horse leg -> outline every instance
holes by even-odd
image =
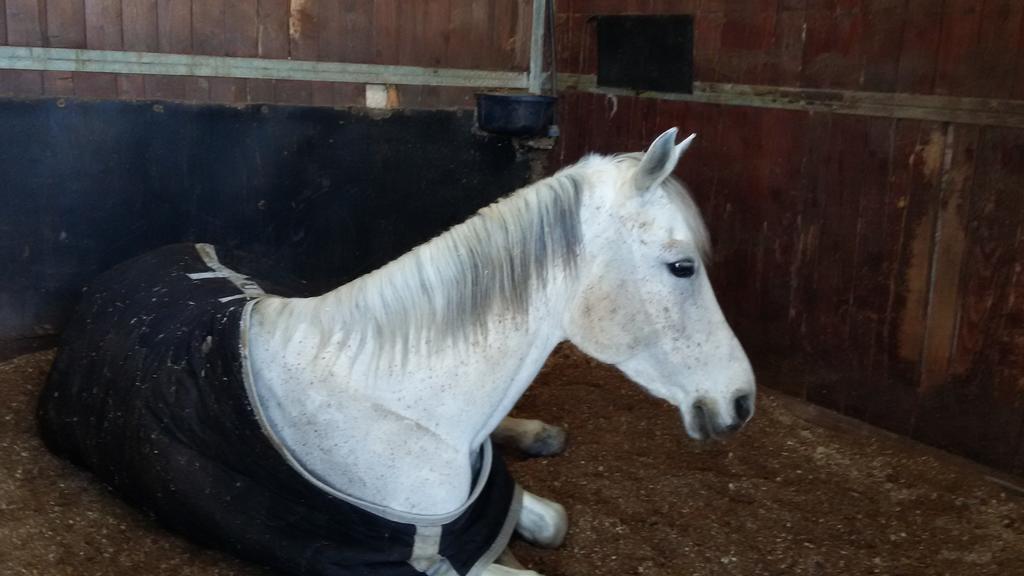
[[[568,518],[564,507],[557,503],[538,496],[524,490],[520,514],[516,527],[516,532],[527,541],[535,545],[547,548],[556,548],[563,543],[568,527]]]
[[[564,451],[566,443],[566,434],[563,428],[547,424],[539,420],[505,417],[491,436],[497,444],[512,446],[531,456],[549,456],[558,454]]]

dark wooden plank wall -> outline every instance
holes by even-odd
[[[712,272],[724,309],[751,354],[763,382],[853,416],[1007,470],[1024,472],[1024,173],[1024,131],[1006,128],[693,103],[569,92],[560,103],[564,133],[558,160],[568,164],[586,151],[611,152],[641,148],[655,133],[674,125],[699,134],[698,143],[678,170],[703,208],[717,247]],[[595,72],[593,15],[611,13],[696,13],[696,81],[933,94],[1010,99],[1024,95],[1023,3],[1010,0],[895,0],[619,1],[577,0],[558,4],[559,63],[564,71]]]
[[[527,70],[532,0],[417,0],[413,2],[394,0],[131,0],[0,0],[0,44],[212,55],[523,71]],[[363,104],[364,85],[319,82],[147,76],[0,70],[0,97],[76,96],[86,98],[154,99],[230,103],[263,102],[298,105],[347,106]],[[402,86],[396,88],[400,106],[411,108],[471,108],[474,89]]]

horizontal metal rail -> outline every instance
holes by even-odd
[[[92,72],[129,74],[241,78],[434,86],[526,89],[527,85],[527,72],[516,72],[369,64],[210,56],[98,50],[26,47],[0,47],[0,69]]]

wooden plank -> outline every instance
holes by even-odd
[[[491,34],[491,27],[493,23],[494,5],[490,2],[470,2],[470,15],[471,23],[469,31],[470,59],[470,68],[487,69],[496,69],[495,59],[490,48]]]
[[[317,51],[319,61],[341,62],[345,57],[346,39],[344,33],[344,17],[342,2],[335,0],[322,0],[318,5],[317,21],[318,27],[318,44]],[[331,102],[333,103],[333,90],[332,90]]]
[[[944,12],[942,20],[941,35],[934,90],[938,94],[963,94],[969,84],[977,78],[976,72],[979,38],[982,17],[983,3],[976,0],[947,0],[944,4]]]
[[[246,101],[250,103],[273,103],[275,100],[275,89],[273,80],[253,79],[249,79],[247,82]]]
[[[1024,21],[1024,4],[1018,0],[986,0],[981,25],[976,66],[975,82],[962,95],[998,98],[1012,97],[1013,89],[1014,71],[1018,60],[1021,56],[1019,46],[1021,40],[1024,36],[1021,32]]]
[[[228,78],[210,78],[210,100],[213,102],[235,104],[245,102],[247,98],[247,89],[246,80],[242,79]]]
[[[185,79],[185,100],[189,102],[206,102],[210,101],[210,86],[209,79],[204,77],[189,77]]]
[[[732,2],[725,5],[718,56],[718,75],[716,81],[730,83],[764,83],[759,74],[772,56],[768,48],[773,45],[776,26],[776,17],[779,11],[778,0],[758,0],[745,2]]]
[[[880,357],[868,376],[872,381],[885,382],[884,393],[872,401],[866,414],[867,421],[902,434],[909,434],[914,425],[914,414],[917,408],[919,371],[926,323],[927,300],[930,283],[930,259],[938,201],[938,189],[944,149],[944,132],[939,124],[913,121],[900,121],[895,125],[890,193],[890,201],[894,202],[888,213],[889,228],[896,232],[891,241],[896,251],[889,286],[889,295],[881,330]]]
[[[344,36],[346,43],[346,60],[351,62],[368,63],[374,62],[376,57],[376,29],[374,8],[371,3],[364,0],[342,0],[344,19]],[[365,92],[361,97],[365,100]]]
[[[176,76],[147,75],[145,78],[145,93],[147,99],[151,99],[177,101],[184,101],[186,98],[186,83],[184,77]]]
[[[530,32],[532,24],[532,0],[517,0],[517,11],[514,54],[512,69],[518,71],[527,71],[529,64]],[[564,4],[571,15],[571,0],[556,3],[556,10],[561,11]],[[574,37],[578,33],[570,21],[569,27]],[[576,53],[571,51],[573,42],[569,41],[570,55]]]
[[[852,377],[845,380],[843,395],[843,413],[863,419],[879,398],[885,398],[886,388],[884,377],[874,377],[882,372],[876,363],[882,361],[882,355],[878,353],[882,341],[881,334],[890,294],[890,283],[898,256],[898,236],[900,228],[892,220],[896,202],[890,198],[890,175],[892,171],[895,120],[875,119],[867,122],[864,143],[865,152],[859,184],[858,226],[854,251],[853,278],[850,289],[851,314],[849,328],[849,344],[853,355],[851,359]]]
[[[507,1],[494,3],[492,34],[489,50],[493,53],[493,69],[500,70],[514,69],[515,59],[516,37],[518,25],[518,9],[516,1]],[[545,28],[545,44],[549,45],[550,41],[549,30]],[[548,57],[546,69],[550,69],[550,52],[548,49]]]
[[[931,285],[927,315],[925,340],[921,363],[920,390],[927,391],[944,384],[948,376],[960,297],[960,283],[967,232],[967,212],[975,169],[975,158],[980,129],[976,127],[949,125],[947,132],[939,211],[937,217],[932,258]]]
[[[334,94],[335,106],[342,107],[364,107],[366,102],[365,99],[365,84],[341,83],[334,83]]]
[[[694,79],[698,81],[711,82],[717,81],[719,75],[718,70],[719,48],[722,41],[722,29],[726,18],[720,2],[704,2],[701,6],[694,23]],[[576,17],[582,24],[584,17]],[[584,72],[582,65],[579,69]],[[592,73],[588,69],[586,73]]]
[[[87,48],[99,50],[123,50],[121,0],[84,0],[84,30]],[[117,79],[115,74],[99,73],[75,72],[74,81],[76,95],[83,98],[112,99],[118,97]]]
[[[319,107],[334,107],[334,87],[332,83],[328,82],[311,82],[312,100],[311,105]]]
[[[258,0],[258,56],[262,58],[277,58],[282,59],[288,57],[290,47],[289,34],[289,0]]]
[[[778,5],[778,12],[775,18],[775,27],[770,36],[771,42],[771,51],[757,73],[756,82],[762,84],[798,86],[800,81],[804,46],[805,7],[803,0],[779,0]]]
[[[404,65],[425,66],[431,52],[437,53],[439,43],[443,55],[443,36],[439,34],[428,34],[427,23],[429,11],[432,5],[436,5],[437,1],[421,1],[407,6],[403,16],[398,19],[396,33],[398,48],[398,63]],[[448,15],[444,14],[443,18],[447,24]]]
[[[125,50],[148,52],[157,52],[160,48],[158,22],[158,11],[157,0],[131,0],[123,3],[122,19],[123,23],[123,46]]]
[[[184,54],[191,54],[193,50],[192,41],[192,7],[191,0],[157,0],[157,20],[158,50],[165,53]],[[182,101],[186,99],[186,83],[183,77],[159,76],[148,76],[145,80],[146,98]]]
[[[47,0],[46,4],[47,40],[47,45],[52,47],[73,48],[86,48],[85,33],[85,12],[83,0]],[[56,77],[50,76],[51,80],[56,80]]]
[[[791,280],[788,271],[792,267],[800,237],[800,215],[801,203],[799,183],[804,169],[804,155],[808,145],[807,138],[810,116],[803,112],[778,110],[762,110],[760,123],[761,131],[757,136],[764,144],[760,151],[764,195],[760,202],[759,210],[766,234],[761,264],[758,268],[761,304],[758,310],[758,323],[763,324],[763,332],[770,341],[764,344],[792,350],[794,343],[788,329],[791,291]]]
[[[122,36],[122,17],[120,0],[84,0],[85,31],[88,48],[102,50],[119,50],[123,49]]]
[[[907,4],[906,0],[867,0],[864,4],[863,69],[861,88],[866,90],[880,92],[890,92],[896,89],[897,80],[903,37]]]
[[[317,60],[319,49],[318,11],[320,4],[330,0],[291,0],[290,4],[288,25],[290,44],[290,57],[299,60]]]
[[[7,44],[7,17],[6,0],[0,0],[0,46]]]
[[[274,102],[280,104],[307,106],[312,104],[312,83],[308,81],[274,80]]]
[[[146,98],[145,83],[145,77],[140,75],[131,75],[121,74],[117,76],[117,98],[125,100],[140,100]]]
[[[853,89],[859,85],[862,68],[862,55],[863,15],[859,0],[807,0],[806,29],[801,86],[819,88],[838,88]]]
[[[193,0],[192,7],[192,42],[193,54],[217,55],[226,55],[226,7],[225,0]]]
[[[254,57],[259,55],[259,31],[258,0],[230,0],[224,4],[224,51],[227,56],[244,57]]]
[[[940,35],[942,28],[942,9],[943,3],[932,0],[908,0],[897,75],[896,92],[928,94],[933,93],[940,41]]]
[[[471,3],[464,0],[452,0],[450,6],[448,27],[449,33],[445,58],[448,66],[455,68],[469,68],[473,67],[474,58],[473,53],[475,49],[471,40],[473,25]],[[528,47],[529,29],[523,31],[527,36],[526,43]],[[532,4],[531,0],[522,0],[527,4]]]
[[[914,437],[998,467],[1012,466],[1017,454],[1020,430],[1024,417],[1024,396],[1021,392],[1022,345],[1018,287],[1024,199],[1020,192],[1024,179],[1024,134],[1016,130],[989,128],[981,132],[976,159],[975,177],[968,214],[967,242],[963,263],[960,316],[949,378],[943,385],[927,391]]]
[[[40,16],[40,8],[42,0],[6,0],[7,43],[13,46],[43,46],[45,37],[43,30],[44,21]],[[40,90],[41,88],[41,75],[40,77]]]
[[[94,99],[114,99],[118,97],[118,92],[116,75],[104,73],[74,72],[74,88],[76,97]]]
[[[73,73],[69,72],[43,72],[42,76],[43,86],[43,96],[75,96],[74,88]]]
[[[578,61],[578,53],[579,47],[573,43],[574,37],[574,31],[572,25],[572,14],[560,13],[555,16],[555,32],[557,56],[556,60],[557,72],[577,73],[575,65]]]
[[[597,26],[597,21],[582,15],[576,14],[573,19],[578,19],[582,23],[577,29],[580,33],[581,37],[580,42],[580,63],[578,67],[582,74],[596,74],[598,65]]]
[[[398,34],[399,5],[397,0],[375,0],[373,4],[374,41],[375,50],[373,62],[380,64],[397,64],[399,55]]]
[[[805,209],[804,216],[817,213],[817,257],[813,269],[804,271],[811,276],[814,288],[809,300],[803,303],[808,309],[806,346],[817,358],[828,358],[832,368],[829,373],[808,383],[806,393],[808,400],[841,412],[845,400],[846,377],[855,363],[848,342],[852,312],[850,298],[853,284],[860,202],[859,185],[865,162],[866,135],[863,122],[856,118],[836,116],[832,120],[828,140],[818,144],[825,147],[825,154],[812,175],[809,202],[815,206],[809,210]]]
[[[13,70],[0,70],[0,95],[18,97],[37,97],[43,95],[43,86],[42,73],[37,71]]]

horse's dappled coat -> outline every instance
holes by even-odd
[[[487,443],[472,496],[465,506],[448,515],[431,517],[404,515],[355,501],[319,482],[294,461],[263,424],[249,378],[246,356],[246,333],[249,310],[265,289],[288,297],[302,292],[292,281],[269,285],[254,261],[204,245],[183,244],[165,247],[120,265],[97,279],[85,292],[78,310],[63,336],[61,347],[40,400],[39,419],[44,440],[51,449],[90,469],[122,495],[186,535],[295,574],[353,575],[477,574],[505,549],[518,515],[519,491],[503,464]]]

